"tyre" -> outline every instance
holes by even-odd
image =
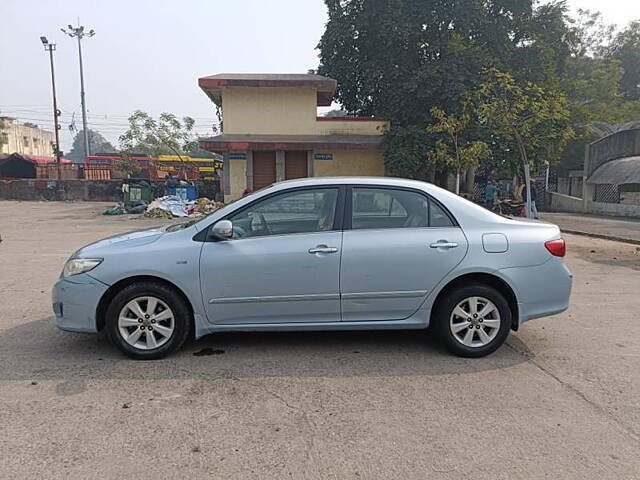
[[[145,360],[162,358],[179,349],[187,338],[191,330],[192,316],[184,299],[173,289],[160,283],[150,282],[141,282],[128,285],[114,297],[106,312],[106,329],[109,339],[124,353],[131,358]]]
[[[505,341],[511,328],[512,314],[507,301],[499,291],[485,284],[468,284],[454,289],[442,297],[435,309],[433,318],[435,330],[450,352],[459,356],[468,357],[481,357],[492,353]]]

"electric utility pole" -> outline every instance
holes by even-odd
[[[61,27],[61,31],[71,37],[76,37],[78,42],[79,61],[80,71],[81,100],[83,123],[84,149],[85,157],[91,154],[89,143],[89,136],[87,124],[86,106],[85,99],[82,52],[81,41],[85,36],[91,37],[95,35],[93,28],[86,33],[83,26],[74,27],[69,24],[68,27],[68,31]]]
[[[39,38],[44,46],[45,50],[49,52],[50,60],[51,75],[53,99],[54,128],[55,132],[55,150],[54,152],[56,159],[58,175],[58,181],[62,180],[61,171],[61,159],[62,153],[60,149],[59,132],[60,126],[58,120],[61,112],[57,109],[57,103],[55,79],[53,53],[56,49],[56,45],[48,42],[47,38],[44,35]]]

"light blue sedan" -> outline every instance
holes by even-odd
[[[432,184],[402,179],[345,177],[341,178],[309,178],[278,183],[247,196],[198,221],[149,229],[101,240],[77,251],[67,262],[53,290],[53,308],[59,329],[78,332],[106,331],[113,343],[124,353],[136,359],[159,359],[178,349],[187,339],[221,331],[424,329],[430,326],[453,353],[474,358],[496,351],[510,333],[527,320],[559,313],[568,308],[572,277],[564,263],[565,245],[556,226],[546,223],[504,218]]]

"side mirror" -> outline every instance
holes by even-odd
[[[233,234],[233,223],[229,220],[221,220],[214,224],[211,228],[209,232],[209,236],[215,239],[220,240],[226,240],[232,238]]]

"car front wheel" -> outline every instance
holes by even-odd
[[[163,284],[151,282],[141,282],[127,286],[114,297],[107,311],[107,320],[106,327],[109,338],[124,354],[136,359],[156,359],[164,357],[177,350],[187,338],[191,321],[191,314],[183,298],[171,288]]]
[[[482,284],[472,284],[456,288],[443,297],[435,309],[435,325],[440,337],[451,352],[457,355],[467,357],[479,357],[487,355],[496,350],[507,338],[511,326],[512,316],[508,303],[502,294],[492,287]]]

